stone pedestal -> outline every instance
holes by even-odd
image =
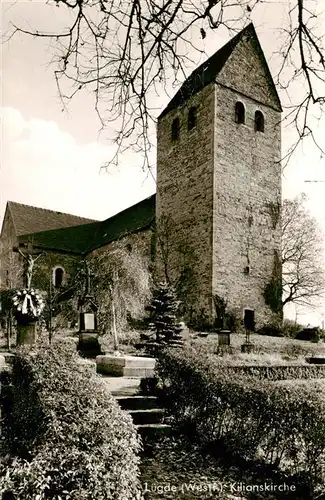
[[[80,354],[86,357],[95,357],[102,354],[101,348],[99,342],[99,337],[98,333],[94,332],[84,332],[79,334],[79,341],[77,346],[77,350],[81,353]]]
[[[15,316],[17,323],[17,346],[26,345],[34,345],[36,341],[36,330],[38,319],[34,316],[26,314],[17,313]]]
[[[27,319],[23,321],[17,319],[17,346],[26,345],[34,345],[36,341],[36,336],[37,320],[27,320]]]

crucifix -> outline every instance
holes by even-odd
[[[43,252],[35,252],[33,249],[32,243],[28,242],[27,246],[27,250],[24,254],[21,249],[19,247],[15,247],[14,246],[13,251],[19,253],[23,258],[25,262],[24,277],[25,281],[25,285],[27,289],[31,289],[31,283],[34,265],[37,259],[41,256]]]
[[[91,279],[94,275],[95,274],[91,272],[88,261],[85,261],[84,266],[85,264],[85,270],[83,274],[85,277],[85,296],[89,296],[90,295],[91,287]]]
[[[86,261],[84,261],[84,270],[82,273],[82,275],[85,279],[84,293],[79,296],[78,306],[79,310],[79,333],[82,334],[97,333],[97,313],[98,307],[90,294],[91,290],[90,291],[91,277],[95,275],[90,271],[89,263]]]

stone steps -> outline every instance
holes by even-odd
[[[152,395],[145,395],[139,394],[139,386],[133,386],[129,387],[121,387],[119,390],[111,391],[122,409],[130,414],[137,429],[143,440],[148,441],[156,439],[164,435],[169,435],[171,431],[171,426],[164,421],[165,410],[161,408],[157,397]]]
[[[130,414],[137,429],[143,440],[147,442],[160,436],[169,434],[171,430],[171,426],[164,421],[164,409],[160,407],[160,404],[157,397],[153,395],[144,395],[140,393],[140,383],[142,378],[149,378],[154,376],[154,371],[156,362],[155,358],[151,357],[120,355],[101,355],[96,357],[97,372],[110,392],[116,399],[122,409]]]
[[[131,416],[135,425],[142,425],[161,424],[163,420],[164,416],[164,409],[160,408],[154,408],[152,409],[129,410],[127,411]]]
[[[147,442],[150,440],[157,439],[163,436],[170,435],[172,429],[170,425],[168,424],[159,423],[157,424],[148,424],[136,425],[136,427],[138,431],[142,438],[145,438]]]
[[[131,411],[136,410],[149,410],[154,409],[160,407],[156,396],[135,395],[123,395],[117,396],[117,400],[119,404],[123,410],[129,410]]]

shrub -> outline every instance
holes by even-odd
[[[190,432],[192,437],[202,445],[215,449],[222,446],[234,455],[238,454],[246,460],[262,460],[269,465],[280,468],[288,474],[306,473],[315,490],[322,482],[322,475],[325,471],[325,384],[294,384],[284,381],[280,384],[232,373],[230,377],[226,369],[215,365],[211,358],[202,357],[191,348],[175,352],[166,349],[159,355],[158,372],[166,391],[169,410],[173,416],[176,425],[185,432]]]
[[[264,325],[256,332],[262,335],[281,337],[285,336],[282,330],[282,326],[278,323],[269,323]]]
[[[320,334],[319,329],[315,327],[316,328],[305,328],[299,331],[296,336],[295,338],[298,340],[308,341],[317,342],[320,340]]]
[[[139,342],[140,338],[140,332],[136,330],[131,330],[129,329],[124,331],[119,331],[118,336],[119,349],[124,352],[133,352],[135,348],[135,345]],[[111,333],[107,334],[99,336],[99,342],[101,347],[103,351],[107,353],[114,352],[115,348],[113,335]]]
[[[283,322],[282,329],[283,335],[287,337],[294,338],[295,338],[297,334],[303,327],[299,324],[294,321],[287,319],[286,318]]]
[[[5,413],[5,435],[9,457],[2,465],[3,473],[0,482],[0,491],[4,496],[10,493],[12,498],[40,500],[47,498],[67,500],[83,500],[96,498],[109,499],[132,499],[140,497],[139,475],[137,454],[141,447],[130,416],[122,411],[115,400],[95,375],[83,365],[78,364],[78,359],[69,342],[39,347],[33,352],[20,351],[14,361],[11,386],[7,388],[10,406]]]

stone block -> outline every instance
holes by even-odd
[[[123,376],[133,378],[140,378],[153,376],[156,361],[154,358],[130,356],[101,355],[96,357],[97,371],[100,373],[115,376]]]
[[[125,367],[123,370],[123,376],[131,378],[144,378],[153,377],[154,375],[154,369],[136,368]]]
[[[18,323],[17,328],[17,344],[18,346],[23,345],[28,345],[30,346],[35,344],[36,340],[36,328],[37,324],[35,320],[34,322],[24,323]]]
[[[156,360],[153,358],[148,357],[132,356],[125,356],[125,367],[128,368],[138,368],[149,369],[153,369],[155,368]]]
[[[164,409],[160,408],[156,408],[152,409],[146,409],[132,410],[128,412],[132,417],[134,425],[135,424],[136,425],[157,424],[162,422],[163,421],[164,413]]]
[[[137,395],[135,396],[121,396],[117,397],[117,401],[123,410],[133,410],[154,409],[159,407],[161,403],[156,396],[148,395]]]

